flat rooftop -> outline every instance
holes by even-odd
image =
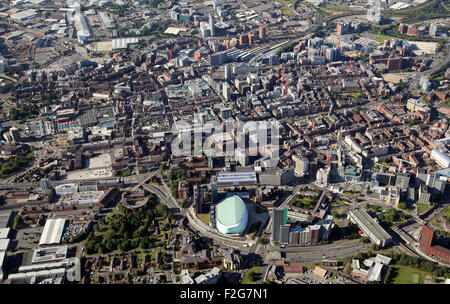
[[[244,182],[248,182],[257,183],[256,174],[254,171],[245,171],[243,172],[221,172],[217,174],[217,182],[220,183],[232,183],[237,182],[235,183]]]
[[[39,245],[54,244],[58,244],[60,243],[66,220],[62,218],[57,218],[59,219],[48,219],[45,224],[40,240]]]
[[[382,240],[391,239],[391,236],[362,208],[357,208],[359,209],[354,209],[350,211],[365,227],[366,228],[370,230],[378,239]]]

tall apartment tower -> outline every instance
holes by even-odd
[[[230,81],[232,78],[232,66],[228,64],[226,66],[225,64],[224,71],[224,76],[227,81]]]
[[[211,189],[211,200],[212,202],[216,202],[218,199],[218,188],[217,177],[215,176],[214,175],[211,179],[210,187]]]
[[[435,37],[437,34],[438,24],[436,23],[432,23],[430,26],[430,36]]]
[[[288,244],[289,242],[289,231],[290,225],[286,224],[284,224],[280,226],[280,230],[279,243],[282,244]]]
[[[215,37],[215,20],[214,13],[210,13],[209,16],[209,25],[210,27],[211,37]]]
[[[349,31],[349,24],[344,22],[339,22],[337,25],[337,34],[340,35],[344,35],[348,33]]]
[[[398,29],[398,30],[401,34],[405,34],[407,32],[408,28],[408,26],[406,24],[402,23],[400,23]]]
[[[195,185],[193,187],[193,203],[196,213],[203,213],[203,211],[204,199],[203,201],[204,191],[203,186]]]
[[[272,229],[271,233],[272,241],[275,242],[280,242],[280,236],[281,226],[285,224],[287,224],[287,209],[285,208],[283,209],[273,209],[272,214]]]
[[[294,173],[299,176],[302,177],[306,175],[308,175],[309,169],[308,164],[309,166],[309,160],[306,158],[302,156],[296,156],[295,154],[292,158],[295,162],[295,168]]]
[[[259,28],[259,38],[262,42],[263,41],[266,39],[267,29],[264,25],[260,25]]]
[[[230,86],[227,82],[223,82],[222,89],[223,96],[226,101],[230,101],[231,97],[230,98],[231,90]]]

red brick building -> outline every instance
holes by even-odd
[[[401,70],[402,68],[402,61],[403,61],[401,57],[395,58],[390,57],[387,62],[387,66],[388,70]]]
[[[408,28],[409,27],[405,24],[401,23],[398,28],[398,30],[401,34],[405,34],[407,32]]]
[[[419,32],[417,28],[413,26],[409,26],[407,30],[407,35],[411,35],[416,36],[420,33]]]
[[[449,249],[437,244],[433,245],[434,237],[436,232],[431,228],[424,224],[422,228],[421,235],[419,241],[419,246],[424,252],[433,257],[445,263],[450,264],[450,251]]]

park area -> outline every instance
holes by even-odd
[[[247,271],[242,279],[241,284],[256,284],[256,282],[259,278],[260,274],[260,267],[258,266],[256,266],[251,268]]]
[[[116,210],[108,215],[105,219],[101,219],[98,224],[94,226],[94,231],[89,234],[86,240],[86,254],[117,252],[124,252],[136,249],[147,249],[166,246],[171,233],[171,229],[174,224],[173,214],[168,207],[162,204],[158,204],[154,195],[151,195],[147,204],[139,208],[133,210],[129,210],[119,203]]]
[[[431,208],[431,205],[429,204],[421,203],[417,203],[417,214],[420,215],[426,212],[427,210]]]
[[[303,196],[299,194],[297,194],[293,199],[290,204],[296,207],[304,209],[309,209],[309,210],[313,209],[315,205],[317,200],[316,197]]]
[[[431,283],[433,279],[432,273],[425,272],[408,266],[396,265],[395,266],[391,266],[392,270],[391,269],[392,275],[392,284],[418,284]]]
[[[209,213],[205,213],[201,214],[197,213],[197,217],[203,222],[207,225],[211,224],[210,223],[210,215]]]

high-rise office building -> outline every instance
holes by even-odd
[[[210,57],[210,65],[212,66],[216,66],[224,64],[227,60],[227,54],[224,52],[217,52],[219,53],[211,54]]]
[[[306,175],[308,175],[309,169],[309,161],[306,157],[293,155],[292,159],[294,160],[295,164],[295,168],[294,173],[299,176],[302,177]]]
[[[222,92],[223,96],[226,101],[230,101],[231,98],[230,93],[231,95],[231,90],[230,85],[226,82],[224,82],[222,86]]]
[[[310,226],[309,226],[311,237],[310,243],[311,245],[315,245],[318,244],[320,235],[320,225],[312,225]]]
[[[341,22],[340,21],[337,25],[337,34],[340,35],[344,35],[348,33],[349,31],[349,27],[350,29],[349,23]]]
[[[224,66],[224,76],[227,81],[230,81],[232,78],[233,73],[232,72],[232,66],[228,64]]]
[[[210,29],[211,37],[215,37],[216,32],[215,31],[215,20],[214,13],[210,13],[209,16],[209,25]]]
[[[241,34],[239,37],[239,44],[240,46],[245,45],[247,45],[249,41],[248,42],[249,38],[248,40],[249,36],[246,34]]]
[[[218,187],[217,178],[216,176],[212,176],[211,179],[210,187],[211,189],[211,200],[212,202],[216,202],[218,199]]]
[[[401,34],[405,34],[407,32],[408,28],[408,26],[406,24],[402,23],[400,23],[398,29],[398,30]]]
[[[280,226],[280,237],[279,243],[282,244],[288,244],[289,242],[289,231],[290,225],[288,224],[284,224]]]
[[[329,61],[327,62],[332,62],[337,61],[339,54],[339,49],[337,48],[327,48],[325,52],[325,58]]]
[[[196,213],[202,213],[203,211],[204,200],[203,199],[203,186],[195,185],[193,187],[193,203]]]
[[[437,34],[438,24],[436,23],[432,23],[430,26],[430,36],[431,36],[435,37]]]
[[[280,242],[280,232],[281,226],[287,224],[287,209],[285,208],[283,209],[274,209],[272,212],[272,241],[275,242]],[[289,228],[288,230],[288,235],[289,233]]]
[[[259,38],[262,42],[263,41],[266,39],[266,34],[267,30],[265,26],[261,25],[260,24],[259,31]]]

